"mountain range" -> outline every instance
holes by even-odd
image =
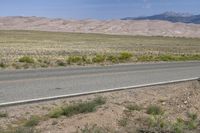
[[[67,32],[90,33],[113,34],[125,35],[129,35],[156,36],[160,36],[183,37],[196,37],[200,38],[200,25],[198,24],[175,23],[169,22],[170,21],[152,20],[95,20],[91,19],[81,20],[75,20],[55,19],[51,19],[43,17],[33,17],[12,16],[8,17],[0,17],[0,30],[29,30],[46,31],[63,32]],[[182,14],[182,16],[188,17],[191,15],[186,14]]]
[[[200,24],[200,15],[194,15],[187,13],[182,13],[170,12],[166,12],[164,13],[150,16],[142,17],[128,17],[121,19],[124,20],[158,20],[169,21],[174,23],[179,22],[183,23],[187,23]]]

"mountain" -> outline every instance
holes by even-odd
[[[124,18],[121,20],[160,20],[169,21],[174,23],[179,22],[183,23],[187,23],[200,24],[200,15],[194,15],[186,13],[182,13],[170,12],[166,12],[161,14],[151,16],[143,17],[135,17],[137,18],[131,17]]]
[[[41,17],[25,17],[17,16],[15,17],[0,17],[0,30],[31,30],[44,31],[67,32],[90,33],[112,34],[127,35],[133,35],[156,36],[161,36],[184,37],[196,37],[200,38],[200,25],[198,24],[173,23],[172,22],[156,20],[129,20],[125,21],[123,20],[94,20],[90,19],[84,20],[74,20],[56,19],[52,19]],[[178,16],[180,15],[174,14],[173,15],[173,16]],[[171,13],[170,16],[172,16],[172,15]],[[183,15],[186,16],[186,14]]]

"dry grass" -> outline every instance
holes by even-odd
[[[200,39],[197,38],[159,37],[131,36],[119,35],[88,34],[78,33],[65,33],[53,32],[31,31],[0,31],[0,62],[1,66],[5,67],[8,65],[17,68],[23,67],[25,69],[26,65],[19,61],[20,58],[26,56],[36,59],[36,63],[31,67],[42,67],[55,66],[57,61],[62,61],[56,66],[61,66],[66,65],[62,63],[63,60],[70,56],[85,56],[89,57],[97,55],[108,55],[112,63],[117,62],[114,56],[118,56],[125,51],[132,54],[136,57],[139,57],[145,55],[151,55],[155,56],[160,55],[200,55]],[[143,61],[143,57],[138,61]],[[130,61],[135,61],[134,59]]]

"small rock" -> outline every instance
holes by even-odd
[[[189,102],[185,101],[184,100],[184,104],[187,104]]]
[[[166,105],[166,102],[162,102],[162,105]]]

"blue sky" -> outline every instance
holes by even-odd
[[[97,19],[116,19],[126,17],[145,16],[155,14],[157,14],[168,11],[182,12],[183,13],[188,12],[186,13],[200,14],[200,0],[0,0],[0,16],[39,16],[53,18],[77,19],[84,19],[88,18]]]

